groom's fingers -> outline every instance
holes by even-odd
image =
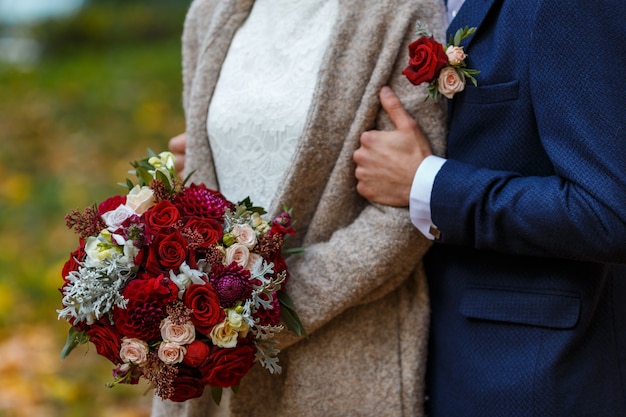
[[[419,129],[417,122],[413,118],[406,110],[400,100],[390,87],[385,86],[381,90],[379,95],[382,107],[387,112],[396,128],[400,130],[411,129],[409,130]]]

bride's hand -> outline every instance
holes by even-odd
[[[186,134],[182,133],[174,137],[169,140],[168,147],[169,151],[173,153],[175,158],[175,170],[178,175],[182,175],[184,168],[185,161],[186,143]]]
[[[429,143],[414,118],[407,112],[399,99],[389,87],[384,87],[379,94],[382,107],[389,115],[395,127],[393,131],[383,131],[373,130],[364,132],[360,139],[361,145],[354,153],[353,158],[357,165],[355,173],[357,181],[357,191],[364,197],[373,202],[393,206],[408,206],[411,187],[416,170],[424,159],[432,153]]]

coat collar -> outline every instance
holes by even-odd
[[[458,13],[450,23],[448,27],[447,34],[448,38],[456,32],[460,28],[467,26],[477,28],[477,33],[480,33],[480,26],[483,22],[488,12],[496,0],[465,0]],[[474,38],[473,36],[463,41],[463,45],[467,48]]]

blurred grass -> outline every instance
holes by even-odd
[[[95,347],[79,348],[62,363],[59,356],[68,328],[68,323],[57,321],[56,310],[60,304],[61,267],[77,244],[77,237],[65,227],[63,216],[72,209],[83,207],[123,191],[116,184],[124,180],[131,161],[144,155],[148,147],[156,151],[164,150],[170,137],[184,130],[181,100],[180,38],[185,11],[190,1],[97,1],[90,3],[78,14],[66,20],[44,22],[27,29],[38,39],[44,42],[44,52],[40,61],[30,69],[0,64],[0,359],[0,417],[38,416],[57,417],[139,417],[148,416],[151,395],[146,386],[120,386],[110,389],[104,385],[111,380],[111,364],[95,353]]]

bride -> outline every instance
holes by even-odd
[[[297,234],[287,242],[306,251],[289,259],[290,277],[288,289],[309,336],[300,340],[285,330],[280,344],[283,373],[275,376],[256,366],[243,380],[239,388],[217,411],[209,395],[183,403],[154,400],[152,417],[177,416],[192,417],[222,415],[271,417],[292,416],[422,416],[426,343],[429,309],[421,258],[430,243],[411,225],[406,209],[372,205],[356,193],[352,155],[364,130],[394,128],[380,104],[378,94],[385,84],[393,89],[430,138],[435,153],[442,154],[444,138],[444,110],[440,103],[426,99],[426,89],[413,86],[400,74],[408,61],[407,46],[414,39],[413,28],[417,21],[428,24],[436,35],[444,34],[444,4],[439,0],[195,0],[188,13],[183,39],[184,104],[187,122],[185,171],[195,171],[191,181],[219,189],[233,202],[248,196],[275,215],[283,204],[293,209]]]

